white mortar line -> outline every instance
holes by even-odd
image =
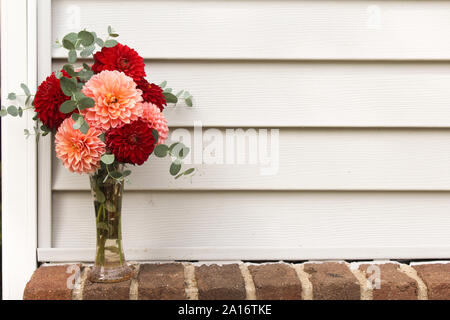
[[[81,272],[78,282],[75,286],[72,293],[72,299],[75,300],[83,300],[83,294],[84,288],[90,269],[89,267],[84,267]]]
[[[368,280],[365,272],[359,269],[359,265],[366,264],[366,262],[360,263],[362,262],[355,262],[348,265],[349,269],[357,279],[359,281],[360,285],[360,299],[363,300],[373,300],[373,290],[372,285]],[[374,264],[372,260],[370,264]]]
[[[185,286],[185,290],[186,296],[188,300],[198,300],[198,293],[197,282],[195,276],[195,266],[191,263],[183,263],[184,269]]]
[[[244,279],[246,292],[246,300],[257,300],[256,295],[256,290],[254,282],[250,272],[246,264],[244,263],[240,263],[239,266],[242,275]]]
[[[416,270],[410,266],[405,264],[401,264],[399,268],[399,271],[403,272],[405,274],[416,281],[418,286],[418,292],[417,296],[418,300],[428,300],[428,295],[427,288],[425,284],[422,279],[418,275]]]
[[[130,287],[130,291],[129,296],[130,300],[138,300],[138,277],[140,268],[140,264],[136,264],[133,264],[134,268],[134,274],[131,280]]]
[[[306,273],[304,270],[304,264],[291,264],[291,266],[295,271],[300,282],[302,287],[302,291],[301,296],[302,296],[302,300],[313,300],[313,286],[310,280],[310,274]]]

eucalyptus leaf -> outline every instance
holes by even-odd
[[[95,190],[96,200],[100,203],[104,203],[106,200],[106,198],[103,192],[98,188],[96,189]]]
[[[189,169],[188,169],[182,174],[187,175],[192,174],[195,170],[195,168],[191,168]]]
[[[83,133],[83,134],[87,134],[89,130],[89,126],[87,122],[85,120],[84,122],[80,128],[79,131]]]
[[[72,32],[64,36],[63,40],[67,40],[71,42],[73,44],[75,44],[78,38],[78,34],[74,32]]]
[[[86,98],[82,98],[79,102],[79,106],[81,110],[95,106],[95,102],[92,98],[88,97],[84,97]]]
[[[123,177],[127,177],[127,176],[131,175],[132,171],[131,173],[131,170],[124,170],[123,173]]]
[[[162,88],[163,88],[167,85],[167,81],[163,81],[159,86]]]
[[[26,96],[30,96],[31,94],[31,93],[27,85],[23,83],[20,84],[22,85],[20,85],[24,92]]]
[[[7,115],[8,113],[8,111],[4,108],[3,107],[0,111],[0,116],[2,117]]]
[[[154,152],[157,157],[163,158],[167,156],[169,149],[168,145],[160,144],[156,146]]]
[[[14,117],[18,116],[19,113],[17,107],[12,105],[7,108],[7,110],[8,114]]]
[[[63,47],[68,50],[74,50],[75,48],[75,47],[74,43],[67,39],[63,39],[62,42]]]
[[[109,165],[113,163],[115,159],[114,154],[105,154],[101,157],[101,161],[106,164]]]
[[[95,43],[101,47],[104,47],[104,41],[100,38],[96,38]]]
[[[183,146],[180,142],[176,142],[172,144],[169,148],[169,151],[172,155],[172,153],[174,149],[177,145],[181,145]]]
[[[17,98],[15,93],[12,92],[8,94],[8,100],[15,100]]]
[[[110,173],[110,176],[115,179],[119,179],[123,178],[123,176],[121,172],[117,171],[114,171]]]
[[[70,77],[73,77],[77,75],[77,74],[74,70],[72,65],[70,64],[66,64],[63,66],[63,70],[65,70]]]
[[[81,128],[81,127],[84,123],[85,121],[83,117],[82,116],[78,117],[78,118],[73,125],[73,129],[77,130]]]
[[[88,57],[94,52],[95,48],[95,47],[96,46],[92,45],[85,48],[85,49],[80,52],[80,56],[84,58]]]
[[[63,73],[59,71],[55,72],[55,75],[57,79],[60,79],[63,75]]]
[[[178,159],[171,163],[170,170],[169,170],[171,175],[174,176],[178,174],[181,169],[181,163]]]
[[[77,60],[77,54],[76,50],[70,50],[68,55],[68,59],[69,63],[73,63],[72,64],[76,62]]]
[[[70,79],[65,77],[61,77],[60,81],[60,85],[63,92],[66,96],[72,96],[77,90],[77,85]]]
[[[22,107],[19,107],[18,109],[18,113],[19,117],[22,117],[23,113],[23,111]]]
[[[178,98],[176,96],[169,92],[164,92],[163,95],[165,96],[167,104],[168,103],[176,103],[178,102]]]
[[[119,43],[115,40],[111,40],[113,39],[105,41],[104,46],[108,48],[110,48],[115,46]]]
[[[66,114],[72,112],[76,107],[76,102],[72,100],[68,100],[61,104],[60,109],[61,112]]]
[[[185,100],[186,105],[188,105],[190,107],[194,106],[193,105],[192,98],[190,97],[186,99]]]
[[[78,39],[80,39],[83,46],[87,47],[93,44],[95,40],[94,36],[90,32],[86,31],[83,30],[78,33]]]

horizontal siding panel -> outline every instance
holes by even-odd
[[[254,126],[273,127],[450,127],[450,91],[447,86],[450,81],[450,63],[359,63],[264,62],[176,61],[146,61],[147,73],[151,81],[157,83],[168,80],[170,85],[176,91],[187,88],[195,97],[195,105],[192,109],[180,103],[176,108],[168,107],[165,111],[170,126],[192,126],[195,121],[200,121],[204,126],[229,127],[250,127]],[[63,66],[63,60],[56,60],[53,65],[54,71]]]
[[[450,3],[441,1],[224,1],[120,1],[54,0],[53,5],[53,38],[60,38],[68,32],[85,28],[106,33],[107,25],[112,24],[121,35],[120,40],[138,49],[144,57],[162,59],[367,59],[429,59],[438,60],[450,58],[450,44],[446,39],[450,38]],[[53,50],[54,57],[65,56],[64,50]]]
[[[267,248],[294,248],[307,250],[314,248],[374,248],[402,247],[407,248],[440,246],[450,243],[450,214],[449,193],[395,192],[251,192],[227,192],[128,192],[124,195],[123,218],[124,246],[129,249],[144,248],[185,248],[188,254],[192,248],[252,247]],[[89,192],[55,192],[53,199],[53,248],[93,248],[95,244],[95,224],[92,200]],[[292,251],[292,258],[303,258]]]
[[[165,159],[153,158],[144,165],[134,168],[127,189],[132,190],[312,190],[450,190],[450,155],[448,148],[450,137],[450,129],[425,129],[421,130],[395,129],[295,129],[284,129],[279,132],[279,152],[278,171],[271,175],[262,175],[261,168],[268,168],[267,164],[256,165],[244,164],[239,165],[213,164],[193,165],[199,168],[197,174],[191,178],[182,178],[175,181],[168,173],[169,162]],[[54,190],[88,190],[88,177],[69,173],[55,158],[54,162],[53,185]],[[235,151],[239,154],[248,154],[248,148],[243,147]],[[204,137],[203,148],[208,147],[211,137]],[[275,165],[278,158],[275,150],[272,154]],[[225,131],[218,131],[223,135],[217,138],[221,142]],[[180,133],[174,130],[173,134]]]

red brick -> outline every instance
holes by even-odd
[[[219,300],[223,299],[230,300],[242,300],[246,298],[246,293],[244,280],[239,267],[237,264],[226,264],[222,266],[214,265],[203,265],[199,267],[195,267],[195,275],[198,287],[198,294],[199,300]]]
[[[429,300],[450,300],[450,264],[424,264],[422,265],[418,265],[412,266],[417,272],[419,277],[421,278],[427,287],[428,297]]]
[[[41,266],[36,270],[27,284],[23,296],[24,300],[72,300],[72,287],[68,287],[74,284],[75,277],[77,270],[81,271],[81,265]]]
[[[399,264],[388,263],[386,264],[382,264],[372,265],[374,267],[379,267],[380,285],[378,290],[375,286],[373,289],[373,300],[417,300],[418,290],[418,286],[416,281],[400,271],[399,270]],[[372,279],[376,275],[372,270],[366,271],[371,265],[365,264],[360,266],[360,270],[366,273],[367,279]],[[376,283],[372,281],[374,286]]]
[[[184,283],[184,266],[180,263],[173,263],[169,264],[141,264],[138,279],[138,294],[139,300],[182,300],[186,298]]]
[[[325,263],[306,263],[303,270],[311,275],[310,280],[313,286],[313,292],[314,300],[360,300],[360,286],[357,279],[344,263],[330,262]]]
[[[96,283],[89,281],[91,280],[86,279],[83,290],[82,295],[83,300],[130,300],[130,290],[131,280],[113,283]]]
[[[302,289],[301,284],[294,269],[286,264],[265,264],[263,265],[250,265],[248,268],[255,284],[256,295],[257,299],[264,300],[300,300],[301,298]]]

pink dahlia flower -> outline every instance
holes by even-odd
[[[143,109],[143,113],[142,117],[152,128],[157,130],[159,135],[158,144],[164,143],[168,137],[169,129],[167,124],[167,120],[165,118],[163,114],[160,110],[155,104],[145,102],[142,103]]]
[[[69,170],[80,174],[83,173],[94,173],[100,166],[100,158],[106,152],[105,143],[100,140],[99,136],[101,131],[90,126],[88,133],[84,134],[77,130],[73,129],[74,120],[70,117],[63,121],[58,130],[55,136],[55,149],[57,157],[61,160],[64,166]]]
[[[127,76],[123,72],[115,71],[104,71],[93,76],[84,86],[82,92],[87,96],[93,98],[95,102],[95,106],[81,111],[89,125],[96,127],[105,131],[109,129],[122,126],[138,119],[142,114],[142,91],[136,88],[136,85],[132,78]]]

